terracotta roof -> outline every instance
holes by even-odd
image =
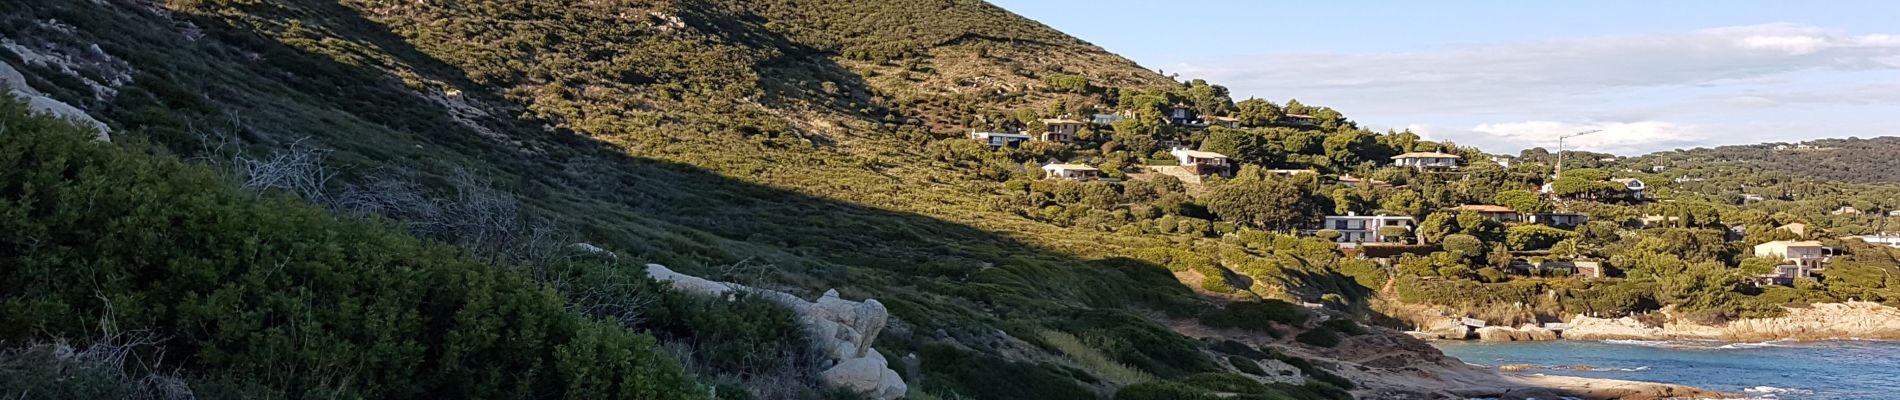
[[[1394,159],[1430,158],[1448,158],[1461,159],[1462,157],[1455,155],[1438,152],[1411,152],[1392,157]]]
[[[1508,207],[1497,205],[1489,205],[1467,204],[1454,208],[1458,210],[1465,210],[1483,213],[1515,213],[1516,211]]]

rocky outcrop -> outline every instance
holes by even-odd
[[[1672,321],[1653,327],[1631,318],[1608,319],[1579,316],[1569,321],[1570,327],[1564,331],[1564,337],[1575,340],[1704,340],[1727,341],[1814,340],[1858,339],[1900,339],[1900,309],[1871,302],[1850,302],[1816,304],[1801,308],[1789,308],[1783,317],[1735,320],[1719,327],[1680,321]]]
[[[1527,325],[1517,328],[1494,326],[1480,328],[1475,332],[1481,341],[1501,342],[1508,341],[1545,341],[1557,339],[1557,335],[1552,331],[1536,326]]]
[[[7,95],[25,100],[31,112],[73,120],[92,126],[98,131],[98,141],[110,141],[110,130],[108,126],[94,118],[82,110],[60,101],[49,97],[28,85],[25,77],[10,64],[0,62],[0,92],[5,92]]]
[[[1457,318],[1436,318],[1430,323],[1419,326],[1418,330],[1406,333],[1412,336],[1424,340],[1465,340],[1468,336],[1468,327]]]
[[[660,265],[648,264],[646,273],[653,279],[670,284],[675,290],[695,295],[728,298],[743,292],[784,306],[796,312],[809,336],[828,358],[820,377],[829,385],[852,389],[878,400],[892,400],[903,396],[908,388],[900,376],[887,365],[887,359],[870,346],[888,322],[888,312],[882,304],[873,299],[856,302],[842,299],[835,290],[828,291],[815,301],[807,301],[787,293],[753,288],[734,283],[714,281],[678,273]]]

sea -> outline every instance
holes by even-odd
[[[1530,364],[1546,368],[1519,372],[1523,373],[1662,382],[1742,394],[1754,399],[1900,400],[1900,342],[1880,341],[1784,342],[1735,343],[1690,341],[1559,341],[1537,342],[1433,342],[1442,351],[1465,362],[1492,367],[1514,364]]]

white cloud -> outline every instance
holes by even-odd
[[[1528,121],[1530,122],[1486,123],[1472,128],[1473,132],[1489,136],[1493,142],[1517,145],[1522,148],[1543,146],[1555,151],[1558,138],[1583,132],[1598,131],[1567,139],[1564,143],[1568,149],[1598,152],[1625,153],[1667,146],[1674,146],[1694,143],[1708,139],[1708,135],[1695,127],[1660,121],[1653,121],[1605,123],[1575,123],[1548,121]]]
[[[1601,123],[1547,123],[1563,125],[1601,125],[1629,131],[1620,139],[1600,139],[1603,145],[1630,151],[1661,150],[1666,145],[1700,145],[1697,141],[1772,140],[1799,132],[1723,132],[1722,136],[1697,135],[1691,127],[1658,121],[1695,121],[1737,126],[1793,114],[1793,110],[1763,113],[1764,107],[1782,107],[1795,102],[1811,105],[1851,95],[1829,90],[1852,87],[1865,96],[1852,103],[1900,105],[1900,97],[1873,92],[1857,86],[1881,87],[1876,77],[1900,83],[1900,34],[1851,34],[1835,29],[1787,24],[1764,24],[1682,32],[1454,46],[1418,51],[1390,53],[1279,53],[1195,63],[1169,68],[1188,76],[1226,84],[1238,97],[1298,98],[1306,103],[1333,106],[1365,124],[1389,126],[1464,126],[1491,121],[1609,121]],[[1481,145],[1511,145],[1526,138],[1517,133],[1537,122],[1479,124],[1488,131],[1441,130],[1435,135]],[[1884,128],[1900,128],[1900,121],[1879,121]],[[1669,136],[1641,136],[1640,131]]]
[[[1427,140],[1435,140],[1433,138],[1436,131],[1431,125],[1427,124],[1414,123],[1406,126],[1401,130],[1414,133]]]

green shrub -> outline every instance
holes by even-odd
[[[1255,360],[1235,355],[1233,356],[1228,356],[1227,360],[1237,371],[1258,376],[1264,376],[1266,372]]]
[[[946,344],[931,344],[923,347],[921,354],[924,383],[931,392],[952,392],[968,398],[993,399],[1063,399],[1092,400],[1096,397],[1076,383],[1075,379],[1058,369],[1040,365],[1010,361],[993,356],[965,351]]]
[[[1266,389],[1261,383],[1245,376],[1228,373],[1204,373],[1187,377],[1183,382],[1189,385],[1215,392],[1250,394],[1264,393]]]
[[[1203,314],[1200,319],[1203,324],[1218,328],[1236,328],[1275,335],[1279,333],[1271,328],[1273,321],[1288,326],[1298,326],[1304,324],[1308,317],[1307,311],[1296,305],[1278,300],[1266,299],[1258,301],[1231,303],[1223,307]]]
[[[654,350],[654,338],[570,311],[560,294],[520,274],[467,259],[451,247],[417,240],[379,222],[334,218],[322,209],[274,197],[257,198],[203,168],[90,141],[90,132],[62,121],[28,115],[19,101],[0,100],[0,214],[0,292],[0,341],[21,342],[80,336],[104,330],[144,331],[165,339],[156,345],[165,365],[242,384],[262,384],[285,393],[332,392],[341,397],[406,398],[564,397],[682,399],[706,397],[673,360]]]
[[[1115,393],[1114,400],[1219,400],[1217,396],[1203,389],[1181,383],[1165,381],[1158,381],[1124,387]]]

